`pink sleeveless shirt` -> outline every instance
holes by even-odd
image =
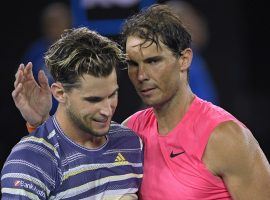
[[[138,112],[133,115],[128,122],[127,126],[137,133],[142,138],[144,145],[144,174],[140,192],[140,198],[144,200],[215,200],[219,199],[230,200],[231,198],[222,179],[212,174],[206,167],[202,161],[202,157],[209,138],[214,128],[222,122],[232,120],[240,123],[230,114],[221,108],[216,106],[197,97],[196,96],[187,112],[183,118],[174,129],[169,132],[165,137],[158,134],[157,121],[152,108],[146,109]]]

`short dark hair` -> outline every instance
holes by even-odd
[[[96,32],[92,31],[85,27],[75,28],[66,30],[62,35],[60,39],[53,44],[45,54],[45,62],[54,80],[63,83],[63,85],[75,85],[72,87],[77,87],[81,84],[74,84],[78,83],[79,77],[85,74],[89,74],[98,77],[105,77],[111,74],[113,70],[124,62],[125,58],[118,44],[105,37],[102,36]]]
[[[126,49],[126,41],[129,36],[138,36],[146,42],[150,41],[150,46],[153,42],[160,48],[160,41],[167,46],[176,56],[180,56],[182,51],[187,48],[191,47],[191,35],[186,29],[178,16],[166,5],[154,4],[147,9],[141,11],[137,14],[127,19],[124,24],[121,35],[122,41],[122,46]]]

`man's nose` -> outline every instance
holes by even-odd
[[[101,106],[102,106],[100,112],[101,114],[108,117],[112,116],[112,103],[110,99],[106,99]]]

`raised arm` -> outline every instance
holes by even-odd
[[[21,113],[24,119],[31,125],[35,127],[39,125],[45,121],[49,117],[49,112],[52,106],[52,98],[50,89],[47,78],[43,71],[40,71],[38,75],[38,84],[35,79],[32,72],[32,63],[30,62],[25,66],[24,64],[20,64],[17,72],[15,76],[14,89],[12,93],[12,96],[15,104]]]
[[[222,177],[231,195],[234,200],[270,200],[270,166],[268,161],[255,138],[249,130],[233,122],[225,122],[218,126],[210,137],[203,159],[208,169],[218,176]]]

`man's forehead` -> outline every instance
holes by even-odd
[[[87,74],[86,73],[82,79],[81,77],[81,86],[79,90],[86,93],[89,96],[103,96],[107,94],[109,94],[116,90],[118,87],[117,80],[117,76],[115,71],[113,71],[109,76],[103,77],[96,77],[92,75]]]
[[[158,45],[154,42],[149,40],[150,41],[147,41],[144,39],[138,37],[130,36],[127,40],[126,46],[126,50],[127,52],[131,50],[132,51],[140,51],[141,53],[144,52],[149,51],[153,52],[157,52],[161,51],[164,47],[164,45],[160,40]]]
[[[141,47],[146,48],[152,45],[158,46],[157,45],[154,41],[153,41],[149,39],[142,38],[138,36],[129,36],[127,39],[126,45],[127,49],[129,47],[137,47],[137,46]],[[161,43],[163,42],[159,41],[157,42]]]

